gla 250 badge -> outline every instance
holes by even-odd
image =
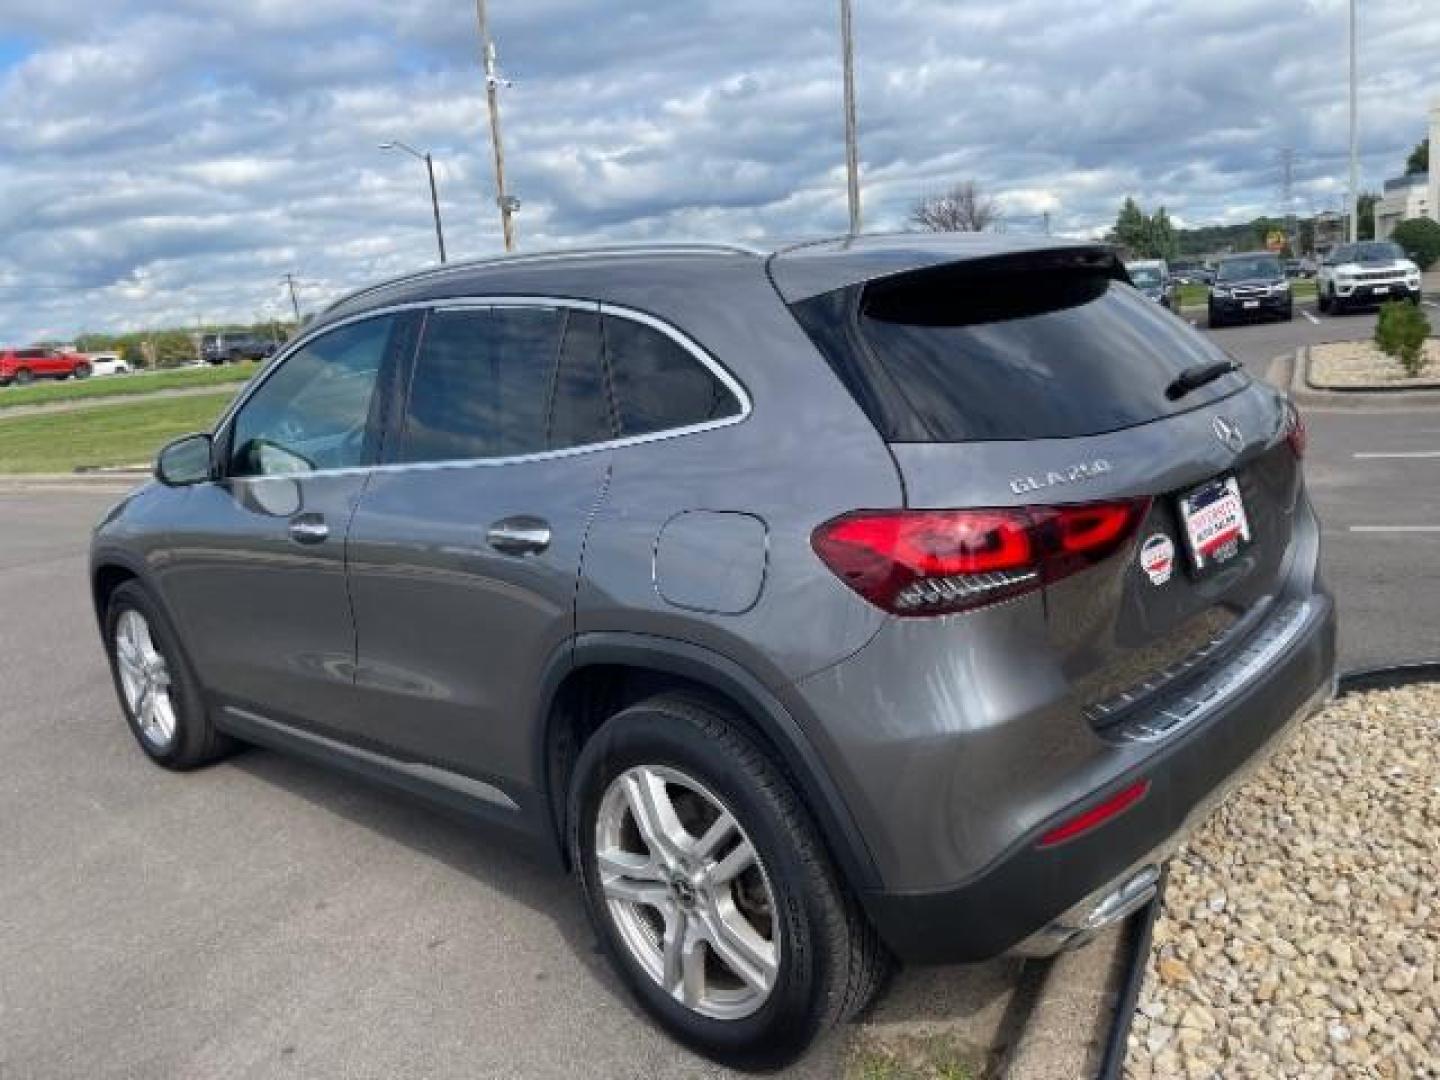
[[[1010,480],[1010,487],[1015,494],[1023,494],[1042,490],[1050,487],[1081,482],[1096,478],[1112,470],[1112,464],[1107,459],[1095,459],[1091,461],[1078,463],[1057,471],[1053,470],[1040,474],[1016,477]]]

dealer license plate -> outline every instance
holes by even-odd
[[[1245,309],[1255,309],[1259,307],[1259,300],[1247,300],[1243,302],[1242,307]]]
[[[1389,286],[1384,285],[1380,286],[1375,286],[1371,289],[1374,295],[1387,294],[1390,290]]]
[[[1251,533],[1237,481],[1232,476],[1214,480],[1195,489],[1180,498],[1181,517],[1192,565],[1198,573],[1233,559],[1251,540]]]

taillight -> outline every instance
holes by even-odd
[[[1308,443],[1308,432],[1303,419],[1293,402],[1286,401],[1285,437],[1287,442],[1297,459],[1304,457]]]
[[[907,617],[942,614],[974,608],[1033,591],[1109,556],[1129,540],[1148,507],[1148,499],[1075,505],[944,511],[857,511],[837,517],[815,529],[811,544],[824,563],[852,589],[886,611]]]

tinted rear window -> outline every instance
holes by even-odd
[[[891,441],[1009,440],[1079,436],[1123,429],[1197,407],[1236,390],[1239,376],[1227,376],[1172,403],[1164,393],[1181,369],[1226,358],[1224,353],[1174,316],[1100,269],[1012,272],[961,270],[922,273],[872,286],[848,313],[832,297],[797,315],[880,431]],[[854,318],[853,328],[817,325],[823,322]]]

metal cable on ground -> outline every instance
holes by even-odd
[[[1105,1044],[1096,1080],[1119,1080],[1126,1056],[1129,1031],[1143,981],[1149,954],[1154,923],[1161,909],[1168,872],[1168,865],[1162,869],[1155,896],[1146,907],[1135,913],[1128,921],[1128,954],[1114,1017]],[[1394,689],[1420,682],[1440,681],[1440,660],[1423,660],[1387,665],[1378,665],[1354,669],[1341,674],[1338,683],[1339,693]]]

